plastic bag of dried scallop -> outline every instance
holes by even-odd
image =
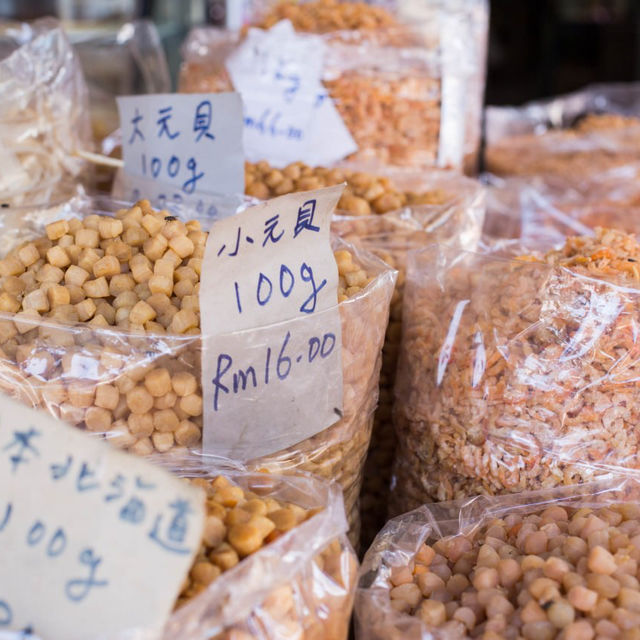
[[[14,248],[0,261],[0,388],[35,406],[42,406],[73,425],[105,437],[115,445],[138,454],[167,456],[202,452],[203,407],[200,358],[201,352],[199,292],[201,263],[208,234],[197,220],[185,221],[152,208],[146,200],[105,215],[86,208],[68,212],[69,217],[53,220],[49,212],[40,226],[34,218],[27,227],[17,224]],[[396,273],[373,255],[335,238],[335,256],[339,277],[337,301],[342,327],[343,416],[330,427],[286,449],[249,461],[252,467],[280,473],[302,469],[339,482],[343,488],[354,540],[358,539],[358,496],[378,393],[381,353]]]
[[[597,482],[490,498],[479,496],[460,501],[424,505],[387,523],[364,558],[356,599],[356,637],[360,640],[446,640],[480,637],[492,640],[500,638],[562,638],[570,640],[599,637],[633,637],[640,621],[638,610],[640,601],[639,584],[636,580],[640,522],[638,478],[609,477]]]

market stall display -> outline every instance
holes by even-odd
[[[565,246],[539,259],[527,255],[511,261],[493,253],[475,254],[436,246],[411,255],[405,292],[403,340],[397,379],[395,414],[398,441],[391,509],[398,514],[430,500],[445,500],[481,494],[494,495],[588,481],[610,469],[637,469],[635,378],[637,368],[636,333],[640,246],[634,236],[610,229],[597,229],[594,236],[568,237]]]
[[[504,107],[491,107],[487,109],[486,124],[486,136],[487,142],[485,162],[486,169],[497,175],[522,175],[549,174],[563,177],[573,182],[621,166],[638,162],[638,141],[640,137],[640,86],[636,84],[595,85],[574,93],[528,104],[518,108]]]
[[[202,440],[202,396],[200,376],[200,336],[199,297],[200,269],[207,234],[196,220],[186,222],[152,209],[146,200],[130,208],[120,209],[114,217],[94,214],[49,222],[44,229],[24,229],[23,242],[1,260],[0,388],[34,405],[41,406],[75,426],[104,435],[111,443],[140,455],[179,454],[187,450],[200,452]],[[381,351],[396,274],[373,256],[337,241],[335,254],[339,275],[339,308],[342,322],[344,409],[342,418],[329,428],[288,449],[253,461],[256,468],[282,473],[301,468],[341,483],[355,536],[357,541],[357,501],[376,403]]]
[[[46,640],[60,619],[84,636],[82,614],[100,629],[117,611],[123,640],[459,640],[634,640],[640,637],[640,440],[639,432],[640,216],[640,84],[600,85],[515,108],[483,107],[489,0],[244,0],[227,17],[237,30],[189,26],[175,96],[162,43],[176,23],[143,21],[45,21],[0,24],[0,388],[6,416],[21,412],[6,396],[38,409],[17,422],[35,425],[6,433],[5,491],[0,490],[0,535],[16,567],[38,550],[51,559],[67,535],[74,544],[43,583],[37,559],[26,578],[74,609],[74,585],[95,597],[78,617],[44,601],[33,624],[29,588],[0,596],[0,628],[24,627]],[[111,527],[64,515],[74,499],[83,513],[89,489],[125,543],[112,545]],[[102,451],[90,460],[74,437],[121,459],[105,470]],[[132,586],[151,603],[123,612]],[[48,413],[71,426],[53,424],[46,444],[39,423]],[[39,458],[38,471],[60,495],[51,498],[28,463]],[[486,130],[485,174],[473,181],[478,169],[483,125]],[[134,558],[149,570],[122,572]],[[359,576],[357,554],[368,547]],[[170,545],[188,532],[189,545]],[[24,496],[38,498],[18,512]]]
[[[3,206],[40,205],[67,199],[77,191],[77,183],[86,168],[85,163],[75,155],[77,150],[89,150],[92,144],[87,109],[87,88],[76,56],[61,26],[54,19],[45,19],[13,28],[3,29],[0,33],[0,157],[3,169],[0,179],[0,202]]]
[[[320,80],[357,147],[348,160],[420,168],[436,166],[460,168],[466,163],[472,171],[478,151],[488,22],[488,5],[482,0],[472,0],[454,5],[431,1],[423,8],[397,5],[392,12],[386,3],[372,4],[316,0],[300,3],[285,1],[252,3],[249,13],[249,25],[257,29],[269,29],[283,20],[290,21],[298,35],[310,34],[321,37],[325,51]],[[180,78],[180,90],[188,92],[227,91],[235,88],[227,67],[228,60],[244,41],[247,32],[222,34],[214,29],[195,28],[184,45],[184,62]],[[304,61],[298,60],[287,71],[287,77],[305,77]]]
[[[592,484],[492,498],[471,498],[460,502],[425,505],[388,523],[364,558],[356,600],[357,639],[486,638],[563,638],[570,640],[599,637],[634,637],[637,630],[640,598],[637,572],[639,516],[637,480],[619,477]]]
[[[305,638],[347,639],[358,562],[346,536],[347,526],[340,488],[303,475],[283,476],[220,469],[220,475],[202,466],[188,472],[189,481],[206,491],[207,515],[201,548],[185,581],[173,615],[166,627],[163,638],[196,640],[250,638],[270,639]]]

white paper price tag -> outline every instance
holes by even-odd
[[[159,631],[170,614],[184,578],[199,547],[204,523],[204,495],[199,491],[169,473],[60,422],[41,411],[32,410],[4,396],[0,399],[0,624],[0,630],[29,630],[47,640],[83,640],[107,636],[126,630]]]
[[[229,57],[226,66],[235,89],[243,96],[245,121],[244,142],[247,159],[254,161],[267,160],[276,165],[281,166],[298,160],[311,164],[326,164],[337,161],[356,151],[357,147],[321,82],[325,47],[321,36],[310,34],[297,34],[289,20],[279,22],[269,30],[251,29],[242,45]]]
[[[125,170],[128,174],[175,186],[183,197],[192,197],[201,191],[205,193],[242,193],[244,189],[244,155],[242,145],[242,103],[239,95],[232,93],[214,94],[164,94],[117,97],[122,133],[122,145]]]
[[[247,460],[283,449],[327,428],[341,417],[342,399],[341,325],[337,299],[338,272],[330,243],[329,222],[343,189],[343,185],[317,191],[286,195],[261,204],[215,224],[208,240],[202,267],[200,301],[203,344],[202,366],[205,426],[203,440],[205,451]]]

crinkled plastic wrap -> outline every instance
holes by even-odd
[[[442,193],[441,204],[412,205],[400,210],[381,215],[361,216],[340,216],[333,222],[332,229],[346,240],[375,254],[398,272],[397,284],[391,301],[390,318],[383,349],[379,404],[375,414],[371,443],[365,469],[363,490],[361,495],[362,543],[366,548],[386,520],[389,485],[396,441],[392,423],[393,396],[402,325],[402,310],[408,251],[423,248],[434,242],[442,242],[468,250],[475,249],[481,233],[485,209],[484,191],[478,182],[453,174],[436,172],[429,175],[397,172],[393,174],[394,185],[401,190],[422,193],[433,191]]]
[[[0,234],[2,234],[2,245],[0,251],[0,257],[4,257],[7,253],[26,240],[35,238],[42,233],[43,226],[58,219],[79,216],[82,211],[90,211],[95,199],[88,195],[82,185],[78,184],[74,192],[67,198],[45,204],[37,203],[26,205],[2,207],[0,211]]]
[[[306,639],[346,640],[355,589],[357,562],[354,552],[346,537],[347,526],[340,487],[334,483],[326,483],[307,475],[277,476],[243,471],[213,470],[205,463],[199,471],[191,470],[185,475],[212,478],[220,473],[246,490],[317,512],[309,519],[248,557],[216,579],[207,589],[175,611],[165,628],[162,640],[231,640],[236,638],[265,640]]]
[[[118,113],[115,97],[122,95],[165,93],[171,92],[171,81],[167,62],[158,32],[154,24],[148,20],[137,20],[123,24],[114,32],[87,31],[74,29],[73,25],[69,25],[69,33],[88,83],[93,136],[99,142],[119,127]]]
[[[4,29],[0,36],[0,156],[3,170],[0,179],[0,203],[15,206],[55,201],[66,198],[73,194],[76,182],[85,167],[85,163],[73,154],[78,150],[92,148],[87,107],[87,90],[77,58],[60,25],[52,19],[43,19],[29,25]]]
[[[635,165],[626,165],[603,173],[572,182],[561,176],[541,175],[526,177],[515,176],[504,178],[490,176],[486,178],[490,183],[488,190],[488,206],[485,230],[486,242],[489,246],[501,239],[515,239],[531,249],[544,251],[561,245],[568,235],[590,235],[596,227],[611,227],[634,233],[640,232],[640,208],[639,167]]]
[[[166,456],[202,452],[202,394],[200,378],[201,335],[142,334],[111,327],[95,327],[87,323],[65,324],[23,311],[16,314],[0,312],[0,389],[34,406],[40,406],[73,425],[106,438],[115,445],[141,455],[162,454]],[[342,485],[353,540],[358,541],[359,522],[357,502],[378,394],[381,353],[397,273],[371,254],[355,248],[349,248],[373,280],[358,294],[339,304],[342,325],[343,399],[343,417],[331,427],[287,449],[249,462],[252,468],[278,473],[306,470]],[[156,369],[166,369],[171,378],[189,378],[192,389],[179,391],[175,389],[154,400],[153,406],[143,415],[131,409],[128,394],[137,388],[144,388],[145,376]],[[44,234],[44,225],[38,226],[34,220],[24,230],[24,241]],[[165,424],[166,408],[179,407],[180,426]],[[83,209],[74,213],[78,218],[90,213]],[[336,247],[347,246],[336,238]],[[108,202],[102,204],[102,211],[108,210]]]
[[[410,255],[405,293],[403,336],[396,386],[394,417],[398,440],[390,511],[397,514],[429,501],[456,499],[478,494],[494,495],[585,482],[608,470],[639,468],[637,380],[640,363],[638,356],[639,288],[615,283],[613,270],[608,281],[596,273],[583,275],[568,268],[525,259],[508,260],[493,254],[481,255],[435,245]],[[632,258],[621,266],[631,274],[627,282],[638,282],[640,275]]]
[[[521,515],[534,514],[553,506],[595,509],[627,502],[637,502],[640,495],[640,481],[636,478],[613,475],[594,482],[575,486],[519,493],[511,496],[490,497],[478,496],[459,501],[424,505],[389,521],[366,554],[361,568],[355,606],[356,640],[447,640],[458,635],[437,630],[422,622],[419,617],[396,611],[391,605],[390,591],[392,587],[390,580],[393,571],[411,566],[423,543],[431,544],[446,537],[474,537],[481,528],[496,520],[515,514]]]
[[[172,91],[171,76],[161,40],[155,24],[148,20],[135,20],[123,24],[114,30],[76,28],[72,22],[68,27],[69,35],[83,69],[88,87],[91,127],[94,141],[104,154],[111,155],[115,147],[119,146],[119,118],[116,100],[118,96],[168,93]],[[108,192],[116,174],[112,167],[97,165],[95,169],[95,186],[98,190]]]
[[[555,174],[573,181],[639,160],[640,126],[640,83],[593,85],[574,93],[526,104],[521,107],[488,107],[486,114],[486,148],[485,163],[487,170],[499,175],[512,175]]]
[[[358,150],[349,156],[349,160],[421,168],[435,166],[461,168],[464,164],[473,172],[479,146],[488,23],[488,3],[484,0],[459,0],[453,3],[436,0],[412,8],[391,6],[385,2],[376,3],[395,11],[399,24],[370,30],[332,31],[320,35],[327,45],[322,80],[347,128],[358,146]],[[183,65],[180,76],[180,90],[187,92],[227,91],[233,88],[225,67],[226,59],[242,41],[242,34],[225,33],[209,28],[196,28],[190,34],[183,48]],[[275,2],[260,2],[251,7],[249,22],[255,24]]]
[[[593,232],[591,225],[581,219],[580,211],[585,202],[580,194],[568,185],[567,181],[556,176],[534,176],[526,177],[516,176],[502,177],[487,175],[482,177],[487,185],[487,210],[482,242],[484,250],[493,251],[509,242],[530,250],[543,251],[562,245],[567,235],[588,235]],[[620,227],[612,220],[610,225]]]

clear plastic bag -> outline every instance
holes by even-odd
[[[403,573],[407,573],[410,583],[416,561],[424,550],[423,544],[437,547],[439,552],[445,553],[456,545],[462,549],[477,550],[481,540],[486,538],[487,527],[505,522],[513,523],[514,530],[521,518],[530,514],[544,514],[546,509],[549,526],[555,527],[553,515],[563,517],[558,508],[573,512],[578,509],[593,510],[612,507],[624,516],[638,519],[637,502],[640,490],[640,483],[636,477],[611,476],[592,483],[490,498],[479,496],[460,501],[425,505],[391,520],[380,533],[364,558],[356,598],[356,639],[361,640],[426,640],[432,638],[439,640],[468,637],[466,628],[455,621],[435,628],[414,615],[399,611],[391,605],[390,591]],[[518,589],[502,591],[512,603],[512,611],[520,605],[516,598],[523,584],[518,581]],[[567,633],[568,620],[564,627],[544,626],[537,630],[549,633],[546,637],[557,637],[563,627]],[[602,615],[604,620],[616,609],[614,598],[609,613]],[[481,618],[474,622],[474,631],[479,631]],[[574,618],[578,621],[585,615],[578,610]],[[493,631],[501,637],[511,637],[503,631]],[[449,559],[448,567],[457,572],[454,563]],[[637,553],[636,547],[629,547],[631,556]],[[513,619],[507,614],[506,622],[509,626]],[[548,624],[545,617],[538,617],[539,621]],[[550,555],[563,558],[564,552]],[[577,530],[574,535],[586,539]],[[593,637],[594,633],[591,627],[588,636]],[[614,619],[623,623],[623,616]],[[468,615],[458,619],[468,621]]]
[[[213,478],[220,473],[234,484],[259,495],[263,500],[274,499],[313,512],[313,516],[246,558],[214,580],[206,589],[176,610],[166,625],[162,640],[259,639],[347,639],[358,562],[346,536],[347,526],[340,488],[307,475],[278,476],[223,469],[218,472],[206,463],[187,472],[186,476]]]
[[[398,272],[398,279],[391,303],[390,318],[383,349],[379,404],[375,414],[371,443],[365,469],[363,491],[361,496],[362,544],[367,546],[386,520],[389,485],[396,441],[392,423],[392,405],[401,333],[403,300],[408,251],[423,248],[434,242],[441,242],[467,250],[475,249],[481,233],[485,209],[484,191],[478,182],[444,172],[422,174],[394,172],[391,176],[396,188],[416,193],[439,193],[438,204],[409,205],[399,210],[380,215],[354,216],[341,215],[333,222],[332,229],[350,243],[360,246],[376,255]]]
[[[119,124],[117,107],[115,97],[122,95],[165,93],[171,92],[171,81],[167,62],[158,32],[154,24],[148,20],[136,20],[122,25],[114,33],[93,30],[83,31],[77,28],[70,31],[72,43],[82,66],[88,84],[93,136],[98,143],[118,128]]]
[[[24,241],[36,237],[41,233],[43,225],[61,218],[73,217],[83,210],[89,211],[94,201],[92,197],[88,195],[82,185],[76,185],[75,193],[67,199],[41,204],[1,207],[0,229],[3,241],[0,253],[0,258]]]
[[[170,93],[172,89],[171,79],[168,64],[159,34],[155,25],[150,20],[135,20],[123,24],[114,30],[69,26],[72,43],[83,69],[88,86],[91,127],[94,141],[104,154],[109,156],[120,143],[119,115],[116,100],[118,96],[129,95]],[[115,176],[114,168],[103,165],[96,165],[94,179],[95,188],[100,191],[109,192]]]
[[[202,452],[202,398],[200,378],[201,341],[199,330],[189,335],[133,331],[96,321],[80,322],[43,316],[33,311],[10,312],[4,306],[0,316],[0,389],[35,406],[40,406],[70,423],[108,439],[115,445],[141,455],[160,454],[168,456]],[[370,254],[352,247],[350,252],[372,280],[358,293],[338,305],[342,326],[343,398],[343,418],[327,429],[287,449],[250,462],[250,467],[280,473],[302,469],[339,482],[343,489],[354,541],[358,539],[358,497],[377,399],[381,353],[396,273]],[[31,241],[43,235],[43,224],[32,218],[29,225],[18,227],[17,238]],[[96,212],[89,207],[71,212],[79,219]],[[0,296],[0,305],[14,304],[12,298]],[[93,310],[97,317],[114,311],[102,308]],[[100,203],[102,212],[115,206],[108,201]],[[12,264],[2,264],[7,276]],[[347,246],[336,238],[336,247]]]
[[[487,185],[487,212],[483,234],[483,245],[486,250],[493,251],[507,243],[529,248],[528,250],[544,251],[557,246],[561,246],[568,235],[587,235],[593,232],[587,220],[581,221],[580,210],[584,202],[576,190],[572,189],[564,179],[553,176],[535,176],[524,178],[519,176],[503,177],[484,175],[483,179]],[[611,224],[606,226],[619,226],[611,219]]]
[[[322,81],[359,149],[348,160],[421,168],[435,166],[460,168],[464,165],[473,171],[479,145],[481,112],[484,86],[488,12],[488,3],[483,0],[461,0],[452,4],[436,0],[414,8],[387,2],[375,3],[381,6],[364,10],[365,5],[355,4],[355,14],[377,11],[373,28],[342,30],[335,30],[335,26],[310,25],[301,31],[319,31],[327,48],[322,75]],[[196,28],[190,34],[183,48],[183,65],[180,77],[180,90],[188,92],[227,91],[233,88],[225,66],[226,59],[242,41],[242,34],[220,32],[213,29]],[[277,2],[256,2],[248,10],[248,23],[272,25],[268,16],[272,9],[280,10]],[[324,4],[329,11],[338,11],[339,4],[327,0]]]
[[[61,27],[54,19],[43,19],[28,25],[3,30],[0,42],[0,50],[5,56],[0,61],[0,158],[3,168],[0,184],[0,203],[15,206],[44,203],[64,199],[72,195],[77,181],[85,168],[85,162],[74,155],[77,150],[92,148],[87,107],[87,90],[77,57]]]
[[[638,366],[636,331],[640,275],[633,237],[605,230],[596,239],[579,237],[569,241],[567,247],[540,260],[529,258],[510,260],[493,253],[482,255],[435,246],[410,254],[405,295],[403,338],[396,386],[394,416],[398,440],[391,505],[393,514],[408,510],[429,501],[456,499],[478,494],[495,495],[589,481],[609,469],[638,468],[636,381]],[[590,256],[575,250],[581,246]]]
[[[512,175],[555,174],[576,182],[585,177],[638,161],[638,144],[640,137],[640,84],[593,85],[574,93],[526,104],[521,107],[488,107],[486,115],[486,148],[485,163],[487,170],[499,175]]]
[[[487,222],[484,232],[486,242],[489,247],[500,239],[517,240],[530,249],[545,250],[561,245],[567,236],[592,234],[595,227],[611,227],[634,233],[640,232],[639,215],[640,193],[638,178],[640,168],[636,165],[624,165],[613,170],[571,182],[562,176],[540,175],[524,178],[518,176],[505,178],[490,176],[484,178],[489,182]]]

